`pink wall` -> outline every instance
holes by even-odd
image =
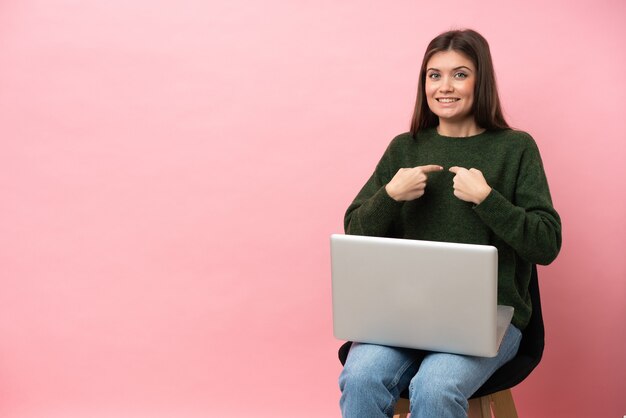
[[[451,27],[473,26],[490,40],[508,120],[534,135],[542,151],[555,202],[565,223],[562,255],[551,267],[540,269],[547,337],[545,359],[533,375],[513,392],[523,417],[617,417],[626,414],[626,364],[625,177],[626,139],[624,53],[626,4],[620,0],[481,2],[347,1],[152,1],[4,0],[0,5],[0,334],[0,416],[8,418],[290,416],[338,416],[336,379],[340,369],[331,328],[328,234],[341,231],[343,211],[368,176],[391,137],[407,129],[421,55],[430,38]]]

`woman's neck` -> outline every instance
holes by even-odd
[[[473,118],[460,122],[453,122],[440,119],[439,124],[437,128],[438,133],[443,136],[456,137],[468,137],[478,135],[486,130],[477,125]]]

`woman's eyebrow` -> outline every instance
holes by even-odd
[[[465,69],[469,71],[472,71],[469,67],[465,66],[460,66],[452,69],[452,71],[455,71],[461,69]],[[441,71],[437,68],[431,67],[432,68],[427,68],[427,71]]]

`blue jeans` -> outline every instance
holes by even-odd
[[[511,324],[506,332],[496,357],[490,358],[431,352],[360,343],[353,343],[345,365],[339,379],[340,388],[342,393],[340,403],[343,418],[365,418],[392,417],[394,408],[401,392],[408,387],[409,391],[412,418],[426,418],[467,417],[468,399],[498,368],[513,358],[517,352],[521,339],[521,332]]]

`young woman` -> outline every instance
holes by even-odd
[[[526,133],[511,129],[502,115],[488,43],[479,33],[470,30],[444,32],[431,41],[425,53],[420,72],[416,104],[410,131],[393,139],[370,178],[347,210],[345,217],[345,231],[350,234],[492,245],[498,248],[499,276],[498,303],[515,307],[515,315],[495,358],[485,358],[398,348],[353,342],[339,382],[342,393],[340,404],[345,418],[390,417],[400,393],[409,387],[412,418],[433,417],[466,417],[469,397],[502,365],[514,357],[531,313],[531,303],[528,290],[532,264],[548,264],[556,258],[561,246],[561,225],[559,216],[553,207],[539,152],[533,139]]]

